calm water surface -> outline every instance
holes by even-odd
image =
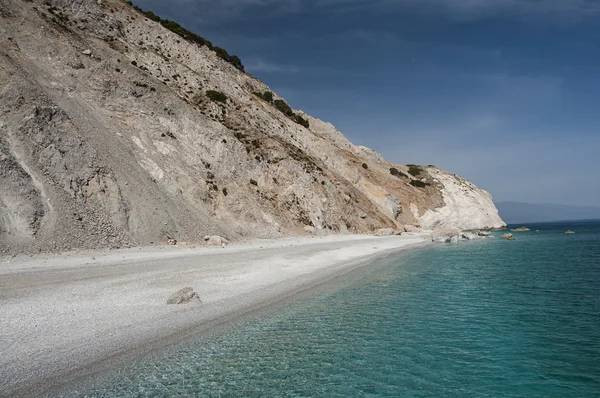
[[[68,392],[66,396],[111,397],[419,397],[600,397],[600,223],[531,224],[532,232],[516,233],[517,241],[494,239],[441,245],[397,256],[316,292],[237,325],[175,346],[102,375],[95,380]],[[577,231],[574,236],[563,235],[568,228]]]

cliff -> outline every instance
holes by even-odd
[[[238,239],[313,233],[365,233],[381,228],[401,228],[407,224],[431,228],[439,226],[473,229],[504,226],[488,194],[467,181],[433,167],[417,168],[389,163],[373,150],[352,145],[335,127],[301,112],[286,108],[285,102],[262,82],[245,73],[236,59],[218,49],[181,36],[119,0],[67,0],[39,1],[3,0],[0,4],[0,253],[141,245],[165,242],[168,238],[196,242],[208,234]]]

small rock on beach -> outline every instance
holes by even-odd
[[[169,297],[166,304],[184,304],[195,301],[197,302],[201,302],[198,294],[194,291],[192,287],[187,287],[178,291]]]

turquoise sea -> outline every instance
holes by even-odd
[[[533,231],[514,234],[519,240],[507,241],[499,238],[433,246],[389,257],[328,285],[245,320],[122,366],[68,392],[66,396],[107,397],[589,397],[600,396],[600,221],[528,225]],[[575,231],[575,235],[563,234],[569,228]]]

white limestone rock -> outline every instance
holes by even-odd
[[[489,193],[466,180],[437,168],[429,167],[426,171],[441,185],[440,189],[445,205],[439,208],[427,210],[419,219],[421,226],[425,229],[448,228],[456,228],[460,230],[469,230],[501,228],[507,226],[500,217]]]

